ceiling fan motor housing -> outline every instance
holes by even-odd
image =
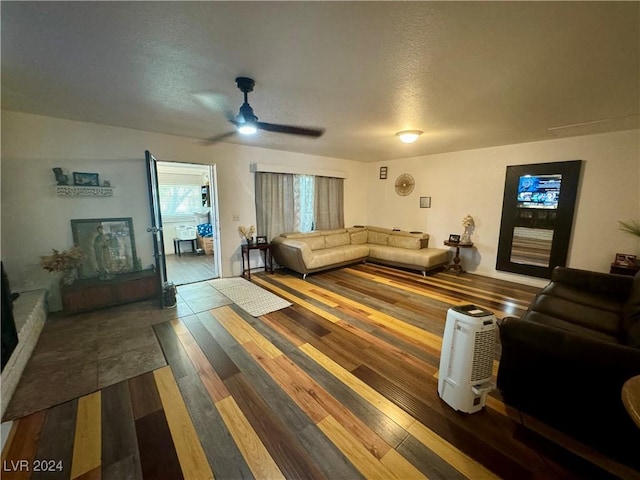
[[[245,93],[252,92],[254,88],[256,82],[252,79],[247,77],[237,77],[235,80],[238,88],[243,92]]]

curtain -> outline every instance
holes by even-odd
[[[256,219],[257,235],[266,235],[269,240],[282,233],[295,231],[306,232],[316,229],[340,228],[344,227],[343,200],[343,179],[305,175],[299,175],[263,172],[256,172]]]
[[[270,240],[281,233],[294,231],[294,188],[293,176],[288,174],[270,173],[257,172],[255,177],[256,185],[256,221],[257,235],[265,235]]]
[[[343,189],[344,181],[342,178],[322,177],[315,177],[315,203],[314,207],[315,229],[331,229],[344,228],[344,200]]]

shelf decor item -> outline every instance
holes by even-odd
[[[239,229],[240,233],[243,235],[246,240],[248,245],[252,245],[253,243],[253,236],[256,231],[256,229],[254,225],[252,225],[248,227],[240,226]]]
[[[75,246],[68,251],[63,251],[61,252],[55,249],[52,249],[52,255],[40,257],[40,265],[46,270],[50,272],[62,272],[63,274],[62,280],[64,285],[72,285],[77,277],[76,270],[84,262],[84,255],[82,251],[79,247]]]
[[[405,173],[398,176],[395,182],[395,190],[398,195],[403,196],[407,196],[413,192],[415,185],[415,181],[413,177],[409,174]]]
[[[75,186],[100,186],[99,179],[99,174],[95,173],[73,172],[73,178]]]
[[[462,220],[462,224],[465,229],[460,239],[460,243],[471,243],[471,235],[472,231],[475,226],[474,218],[467,214]]]

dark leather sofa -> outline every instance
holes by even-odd
[[[556,267],[552,273],[551,281],[536,297],[522,318],[508,317],[500,325],[502,352],[496,383],[505,402],[625,463],[640,469],[640,431],[628,415],[621,400],[621,388],[626,380],[640,373],[640,274],[633,277],[592,272],[561,267]]]

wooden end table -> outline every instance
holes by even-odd
[[[173,239],[174,249],[174,254],[181,256],[180,242],[189,242],[191,245],[192,251],[195,255],[197,247],[196,242],[196,238],[190,239],[181,239],[176,237]]]
[[[453,263],[448,266],[448,269],[455,271],[457,275],[465,272],[461,264],[461,259],[459,254],[460,252],[460,248],[468,248],[473,247],[473,243],[464,243],[444,241],[444,245],[455,248],[456,250],[455,255],[453,259]]]
[[[265,272],[273,273],[273,264],[271,252],[271,243],[254,243],[250,244],[241,244],[242,264],[242,276],[250,280],[251,278],[250,257],[250,253],[253,249],[262,252],[264,259],[264,268]]]

